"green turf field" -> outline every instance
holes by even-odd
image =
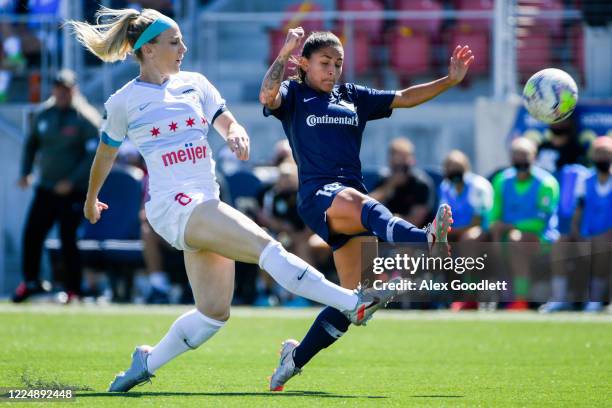
[[[267,393],[266,378],[277,364],[277,351],[281,341],[288,337],[302,337],[316,313],[317,309],[287,310],[235,309],[229,324],[215,337],[196,351],[185,354],[160,370],[153,382],[125,395],[108,394],[104,391],[116,372],[127,368],[133,347],[138,344],[154,344],[179,314],[188,309],[183,307],[62,307],[42,305],[19,307],[0,304],[0,388],[40,387],[70,387],[76,390],[76,404],[84,406],[172,406],[187,407],[230,406],[253,407],[288,406],[295,407],[344,406],[417,406],[516,407],[527,406],[610,407],[612,403],[612,315],[587,316],[576,313],[542,317],[536,314],[473,313],[381,313],[365,328],[354,328],[332,348],[324,351],[297,377],[291,380],[283,393]]]

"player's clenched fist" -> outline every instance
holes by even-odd
[[[280,54],[282,55],[289,56],[292,52],[294,50],[299,46],[301,40],[304,36],[304,30],[302,27],[298,27],[294,29],[289,29],[285,42],[281,50]]]
[[[93,201],[87,199],[84,205],[84,215],[87,220],[92,224],[94,224],[100,219],[102,211],[108,209],[108,205],[104,203],[97,200]]]

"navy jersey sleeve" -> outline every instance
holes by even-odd
[[[388,90],[378,90],[359,85],[353,85],[354,92],[356,93],[357,98],[358,112],[361,117],[366,120],[375,120],[389,117],[392,113],[391,104],[397,92]]]
[[[282,121],[288,112],[291,112],[293,108],[293,92],[295,84],[293,81],[288,80],[282,82],[280,87],[279,92],[281,96],[281,105],[276,109],[272,110],[264,106],[263,109],[263,114],[267,117],[271,115]]]

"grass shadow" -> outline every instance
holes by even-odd
[[[248,396],[279,397],[310,397],[327,398],[350,399],[381,399],[388,398],[385,396],[347,395],[336,394],[319,391],[289,391],[281,393],[265,392],[140,392],[118,393],[101,392],[87,393],[78,393],[74,396],[78,398],[103,397],[108,397],[112,398],[117,397],[135,398],[146,397],[154,397],[158,396],[163,397],[198,396],[227,397],[244,397]]]
[[[33,389],[56,390],[88,391],[93,391],[93,388],[86,385],[78,384],[69,384],[57,379],[45,379],[28,369],[24,369],[20,376],[20,380],[25,389]]]

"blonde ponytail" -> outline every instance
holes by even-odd
[[[133,9],[113,9],[102,7],[96,12],[96,24],[92,24],[71,20],[64,24],[75,32],[76,39],[97,57],[106,62],[112,62],[124,60],[131,51],[138,37],[152,22],[163,15],[156,10],[144,9],[140,12]],[[134,53],[140,59],[140,49]]]

